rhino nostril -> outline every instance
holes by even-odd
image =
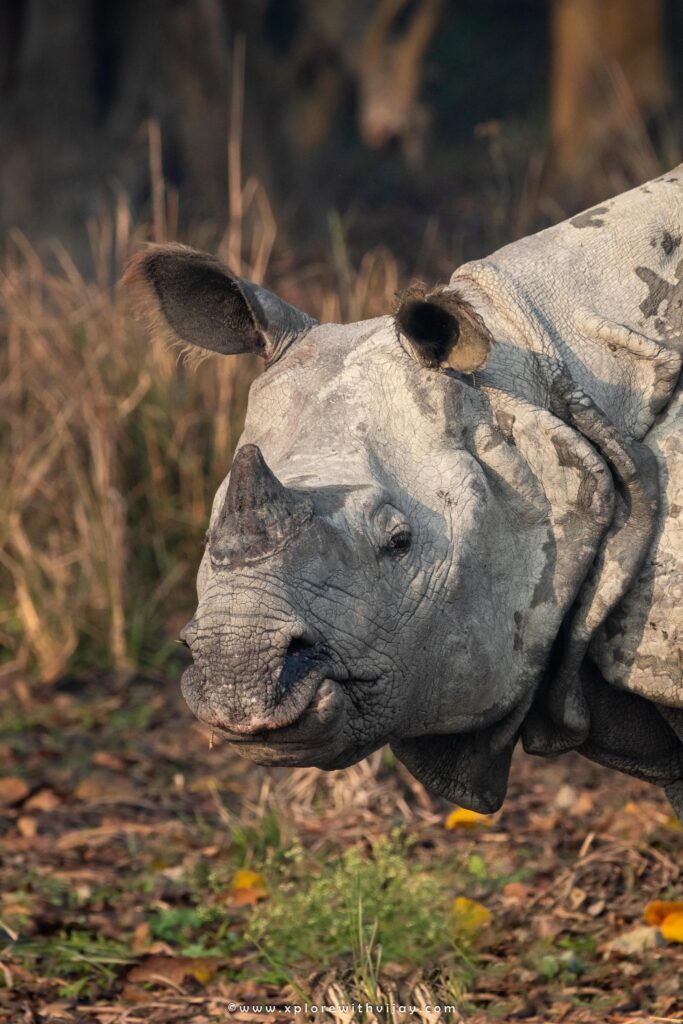
[[[279,679],[280,694],[284,695],[291,691],[298,683],[307,677],[313,668],[320,661],[320,653],[317,647],[313,644],[300,638],[294,638],[289,643],[282,666]]]

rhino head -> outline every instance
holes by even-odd
[[[126,276],[156,319],[177,340],[224,354],[259,353],[267,366],[251,387],[246,422],[230,473],[217,492],[198,578],[198,608],[182,633],[194,660],[183,676],[182,691],[196,716],[232,741],[239,752],[262,764],[342,769],[388,742],[413,773],[434,790],[469,807],[491,811],[503,800],[511,752],[561,628],[612,514],[605,464],[592,446],[553,415],[477,381],[476,370],[486,362],[493,339],[476,313],[452,288],[407,292],[395,314],[347,325],[317,323],[269,292],[231,274],[215,258],[180,247],[153,247],[138,255]]]

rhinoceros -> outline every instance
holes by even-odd
[[[683,813],[683,457],[683,164],[676,170],[457,270],[445,287],[409,287],[390,314],[354,324],[320,324],[265,289],[233,274],[212,256],[180,246],[153,246],[135,255],[126,277],[147,313],[173,340],[226,355],[257,352],[266,366],[251,388],[245,425],[229,475],[217,491],[198,577],[198,608],[182,634],[194,658],[181,683],[186,700],[199,719],[225,735],[240,753],[262,764],[343,769],[385,744],[428,789],[468,808],[490,813],[502,805],[514,745],[547,757],[573,749],[602,764],[663,786],[679,815]]]

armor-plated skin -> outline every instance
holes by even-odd
[[[183,633],[195,659],[183,682],[185,696],[197,716],[232,739],[241,752],[263,763],[343,768],[386,742],[427,786],[466,806],[493,811],[504,798],[510,756],[518,737],[535,754],[577,749],[596,760],[664,785],[680,814],[683,805],[683,410],[683,168],[456,271],[446,289],[408,293],[396,315],[351,325],[318,325],[265,291],[233,277],[210,258],[175,247],[152,248],[137,257],[127,277],[171,336],[225,353],[259,351],[268,367],[253,385],[233,473],[217,492],[198,582],[199,608]]]

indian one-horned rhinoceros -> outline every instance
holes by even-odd
[[[574,749],[602,764],[663,785],[679,814],[683,812],[683,387],[679,382],[683,349],[683,165],[671,173],[456,271],[447,287],[406,292],[395,314],[355,324],[318,324],[271,293],[231,274],[213,257],[175,245],[149,248],[135,258],[126,276],[149,313],[174,339],[224,354],[259,353],[267,367],[251,388],[246,424],[230,473],[217,492],[198,580],[199,608],[183,632],[195,661],[182,678],[185,697],[198,717],[227,736],[241,753],[261,763],[334,769],[349,765],[385,743],[425,786],[465,806],[489,813],[503,802],[512,750],[520,736],[527,751],[546,756]]]

